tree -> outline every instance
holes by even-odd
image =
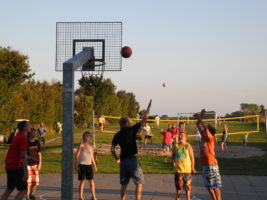
[[[26,80],[28,80],[33,77],[34,73],[30,74],[30,68],[28,58],[27,56],[21,54],[17,51],[13,50],[9,47],[5,48],[0,47],[0,77],[5,80],[9,88],[15,86],[19,85],[25,81]]]
[[[128,114],[129,100],[130,102],[129,95],[128,96],[125,90],[121,90],[117,92],[117,95],[119,99],[121,112],[122,115],[125,116]]]
[[[243,113],[243,115],[255,115],[259,114],[259,106],[257,104],[253,104],[243,103],[239,106],[241,106],[241,110]]]
[[[116,87],[112,82],[110,79],[102,79],[99,77],[92,76],[88,77],[83,77],[79,80],[80,88],[76,90],[75,94],[80,96],[82,94],[87,96],[91,96],[93,97],[94,105],[94,110],[97,116],[100,116],[104,114],[109,115],[116,115],[120,114],[119,100],[115,93]]]
[[[133,93],[127,93],[127,94],[129,97],[129,101],[128,112],[128,116],[131,117],[136,117],[140,108],[139,103],[136,101],[135,96]]]
[[[79,96],[81,95],[89,96],[93,97],[94,105],[94,110],[97,116],[106,115],[113,115],[117,116],[126,115],[130,117],[136,117],[138,113],[139,109],[139,104],[136,100],[134,93],[128,93],[122,89],[116,93],[116,87],[110,79],[103,79],[93,76],[89,77],[83,77],[79,80],[80,88],[75,91],[75,94]]]
[[[122,90],[121,90],[117,92],[117,96],[119,97],[121,111],[122,115],[128,116],[131,117],[136,117],[140,108],[139,104],[136,100],[135,95],[132,93],[127,93],[126,91]]]
[[[81,96],[76,96],[75,101],[75,110],[77,113],[75,116],[75,123],[81,125],[82,125],[85,123],[87,124],[88,121],[92,119],[93,106],[94,106],[93,98],[92,96],[88,96],[81,94],[79,95]]]
[[[30,72],[30,68],[28,58],[27,56],[23,55],[17,51],[13,50],[9,47],[6,48],[0,47],[0,117],[3,122],[0,126],[1,129],[5,129],[11,121],[14,116],[20,111],[17,110],[21,109],[22,104],[19,104],[22,99],[18,99],[20,94],[16,94],[21,84],[28,80],[32,78],[34,74]],[[13,107],[13,110],[8,111],[7,107]],[[18,105],[15,111],[14,109],[14,103]],[[15,98],[18,102],[13,102]],[[10,116],[13,115],[13,117]]]

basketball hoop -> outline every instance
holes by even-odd
[[[100,84],[103,78],[103,76],[105,69],[105,62],[103,61],[98,61],[94,60],[96,61],[90,61],[82,67],[81,71],[82,77],[84,77],[88,79],[89,81],[89,86],[91,86],[98,87]],[[97,71],[96,69],[97,67]]]

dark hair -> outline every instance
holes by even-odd
[[[32,131],[36,132],[36,129],[35,128],[31,128],[31,132]]]
[[[21,121],[23,122],[19,122],[17,126],[17,127],[20,133],[21,132],[22,132],[24,128],[28,123],[27,121]]]
[[[179,122],[179,125],[183,125],[185,123],[183,122]]]
[[[121,117],[119,121],[120,126],[122,127],[123,126],[128,122],[129,122],[129,118],[127,117]]]
[[[214,135],[215,135],[216,131],[216,129],[210,124],[208,124],[207,127],[211,134]]]
[[[85,136],[89,135],[87,136],[92,136],[92,133],[88,131],[84,132],[82,136],[84,141],[85,137]]]

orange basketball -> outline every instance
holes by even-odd
[[[126,46],[124,46],[123,48],[122,46],[121,52],[121,56],[124,58],[129,58],[132,54],[132,49],[130,47]]]

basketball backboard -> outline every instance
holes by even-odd
[[[55,71],[63,71],[63,63],[67,60],[73,57],[78,53],[82,51],[84,47],[89,47],[93,48],[94,56],[93,66],[89,71],[93,70],[96,71],[122,71],[122,60],[120,52],[122,45],[122,22],[56,22],[56,56]],[[83,70],[81,66],[74,71],[79,71]]]

